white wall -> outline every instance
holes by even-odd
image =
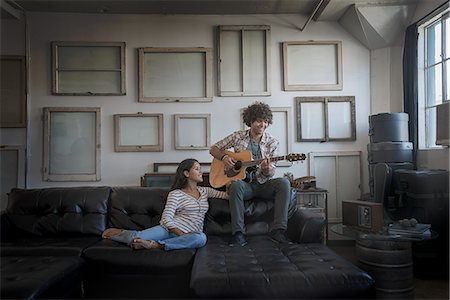
[[[311,22],[303,33],[298,29],[304,24],[306,16],[293,15],[209,16],[116,15],[84,14],[60,14],[30,13],[27,18],[29,23],[30,49],[30,80],[31,86],[29,104],[30,123],[29,132],[28,167],[28,187],[92,185],[139,185],[139,177],[147,172],[152,172],[153,162],[177,162],[187,157],[193,157],[208,163],[212,159],[207,150],[175,151],[173,144],[173,113],[212,113],[211,138],[213,143],[232,131],[240,129],[240,109],[257,100],[261,100],[274,107],[292,107],[295,113],[294,100],[295,96],[352,95],[356,98],[357,141],[351,142],[315,143],[299,143],[295,141],[296,129],[292,130],[292,152],[331,151],[362,151],[364,192],[368,191],[368,179],[366,146],[368,142],[369,88],[369,51],[335,22]],[[137,103],[137,47],[215,47],[215,29],[216,25],[271,25],[271,85],[272,95],[268,97],[215,97],[211,103]],[[42,109],[46,106],[83,106],[102,107],[101,155],[102,167],[102,180],[98,182],[43,182],[40,170],[42,166]],[[127,94],[123,96],[100,96],[92,97],[70,96],[51,96],[50,91],[51,86],[50,61],[50,41],[126,41],[126,78]],[[343,91],[282,92],[282,78],[281,41],[304,41],[307,40],[341,40],[343,47]],[[134,112],[153,112],[164,113],[164,152],[133,153],[118,153],[113,151],[113,114]],[[308,175],[308,162],[295,164],[290,168],[278,168],[278,175],[288,172],[293,173],[295,177]],[[294,113],[291,126],[295,128]]]

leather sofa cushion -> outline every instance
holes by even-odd
[[[12,189],[9,195],[8,204],[6,211],[10,221],[20,230],[36,235],[62,235],[66,236],[70,235],[91,234],[99,235],[106,229],[107,215],[107,204],[110,192],[110,187],[77,187],[69,188],[65,187],[63,188],[25,189]]]
[[[35,257],[27,256],[29,257],[11,256],[5,257],[1,256],[1,299],[18,299],[55,298],[64,299],[69,296],[81,297],[81,276],[84,263],[80,257],[53,257],[49,256]]]
[[[145,229],[159,224],[162,212],[165,206],[168,189],[158,188],[136,187],[114,187],[112,189],[110,201],[110,215],[108,227],[112,227],[137,230]]]
[[[36,236],[27,238],[17,239],[13,242],[2,242],[0,250],[2,256],[81,256],[83,250],[89,246],[94,244],[99,240],[99,236],[68,237],[37,237]]]
[[[227,242],[229,237],[211,236],[206,246],[198,250],[194,262],[191,278],[191,286],[197,295],[203,298],[238,298],[242,299],[253,298],[301,298],[305,299],[314,298],[332,299],[339,298],[360,298],[368,296],[371,292],[374,281],[369,275],[339,256],[322,244],[277,244],[271,241],[267,235],[248,236],[248,245],[244,247],[230,247]]]
[[[125,245],[109,240],[102,240],[84,251],[83,255],[90,267],[98,271],[124,275],[127,274],[142,274],[149,275],[149,272],[160,275],[183,271],[190,270],[196,251],[195,249],[183,249],[168,251],[163,251],[158,249],[142,250],[135,250]]]

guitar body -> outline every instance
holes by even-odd
[[[214,158],[211,164],[209,179],[211,186],[215,188],[219,188],[225,185],[229,182],[235,180],[243,180],[246,176],[245,170],[246,168],[243,164],[244,162],[252,160],[252,155],[251,151],[246,150],[238,153],[227,151],[226,150],[223,152],[236,160],[235,168],[231,169],[226,169],[224,163],[220,160]]]

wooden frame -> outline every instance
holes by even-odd
[[[211,114],[174,114],[174,139],[175,149],[180,150],[206,150],[210,149],[211,145],[211,137],[210,123]]]
[[[252,25],[232,26],[229,25],[225,26],[218,26],[218,36],[217,47],[218,55],[217,59],[218,63],[218,91],[220,96],[267,96],[271,95],[270,46],[270,26],[264,25]]]
[[[99,181],[101,178],[101,165],[100,161],[101,149],[101,132],[100,127],[101,113],[101,109],[96,107],[43,107],[44,130],[43,151],[43,181]]]
[[[0,83],[0,127],[5,128],[13,128],[26,127],[27,119],[27,107],[26,102],[27,96],[26,73],[26,62],[24,56],[6,55],[0,55],[0,62],[1,66]]]
[[[25,146],[19,145],[0,145],[0,163],[1,167],[0,174],[0,193],[1,191],[0,200],[0,210],[3,211],[6,207],[8,199],[8,194],[11,188],[25,188]],[[5,158],[5,156],[6,153],[14,155],[14,158],[7,154]]]
[[[270,125],[267,130],[270,133],[280,142],[280,151],[279,155],[286,155],[289,153],[291,153],[292,145],[291,119],[292,111],[291,107],[271,107],[272,112],[273,116],[273,124]],[[290,167],[294,163],[287,161],[277,161],[276,164],[277,167]],[[243,112],[245,108],[242,108],[240,111],[241,122],[243,131],[244,130],[249,128],[245,125],[243,121]],[[280,118],[284,118],[284,124],[280,124],[277,119],[277,115],[280,115]]]
[[[56,41],[51,43],[52,51],[52,94],[57,95],[71,95],[92,96],[115,95],[126,95],[125,80],[125,42],[68,42]]]
[[[343,76],[342,65],[342,41],[291,41],[282,43],[283,51],[284,91],[319,90],[342,90],[343,83],[342,80]]]
[[[139,76],[139,102],[203,102],[212,101],[213,94],[212,85],[212,48],[138,48],[138,54]]]
[[[118,114],[114,115],[114,150],[117,152],[162,152],[164,148],[163,114],[148,114],[138,113],[136,114]]]
[[[327,206],[328,220],[331,223],[338,223],[342,222],[342,201],[350,199],[360,199],[362,194],[361,185],[362,181],[362,174],[361,151],[339,151],[335,152],[309,152],[309,175],[317,177],[317,185],[324,189],[328,190],[328,202]],[[352,163],[357,164],[357,166],[352,165]]]
[[[356,140],[356,127],[355,96],[338,96],[334,97],[295,97],[297,114],[297,142],[303,142],[348,141],[352,141]]]

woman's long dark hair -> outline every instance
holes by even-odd
[[[189,172],[192,167],[193,167],[194,163],[199,162],[195,159],[190,158],[182,161],[178,166],[176,171],[174,183],[173,183],[171,189],[170,187],[170,191],[177,189],[181,189],[186,187],[187,185],[187,178],[184,173],[184,171],[188,171]]]

